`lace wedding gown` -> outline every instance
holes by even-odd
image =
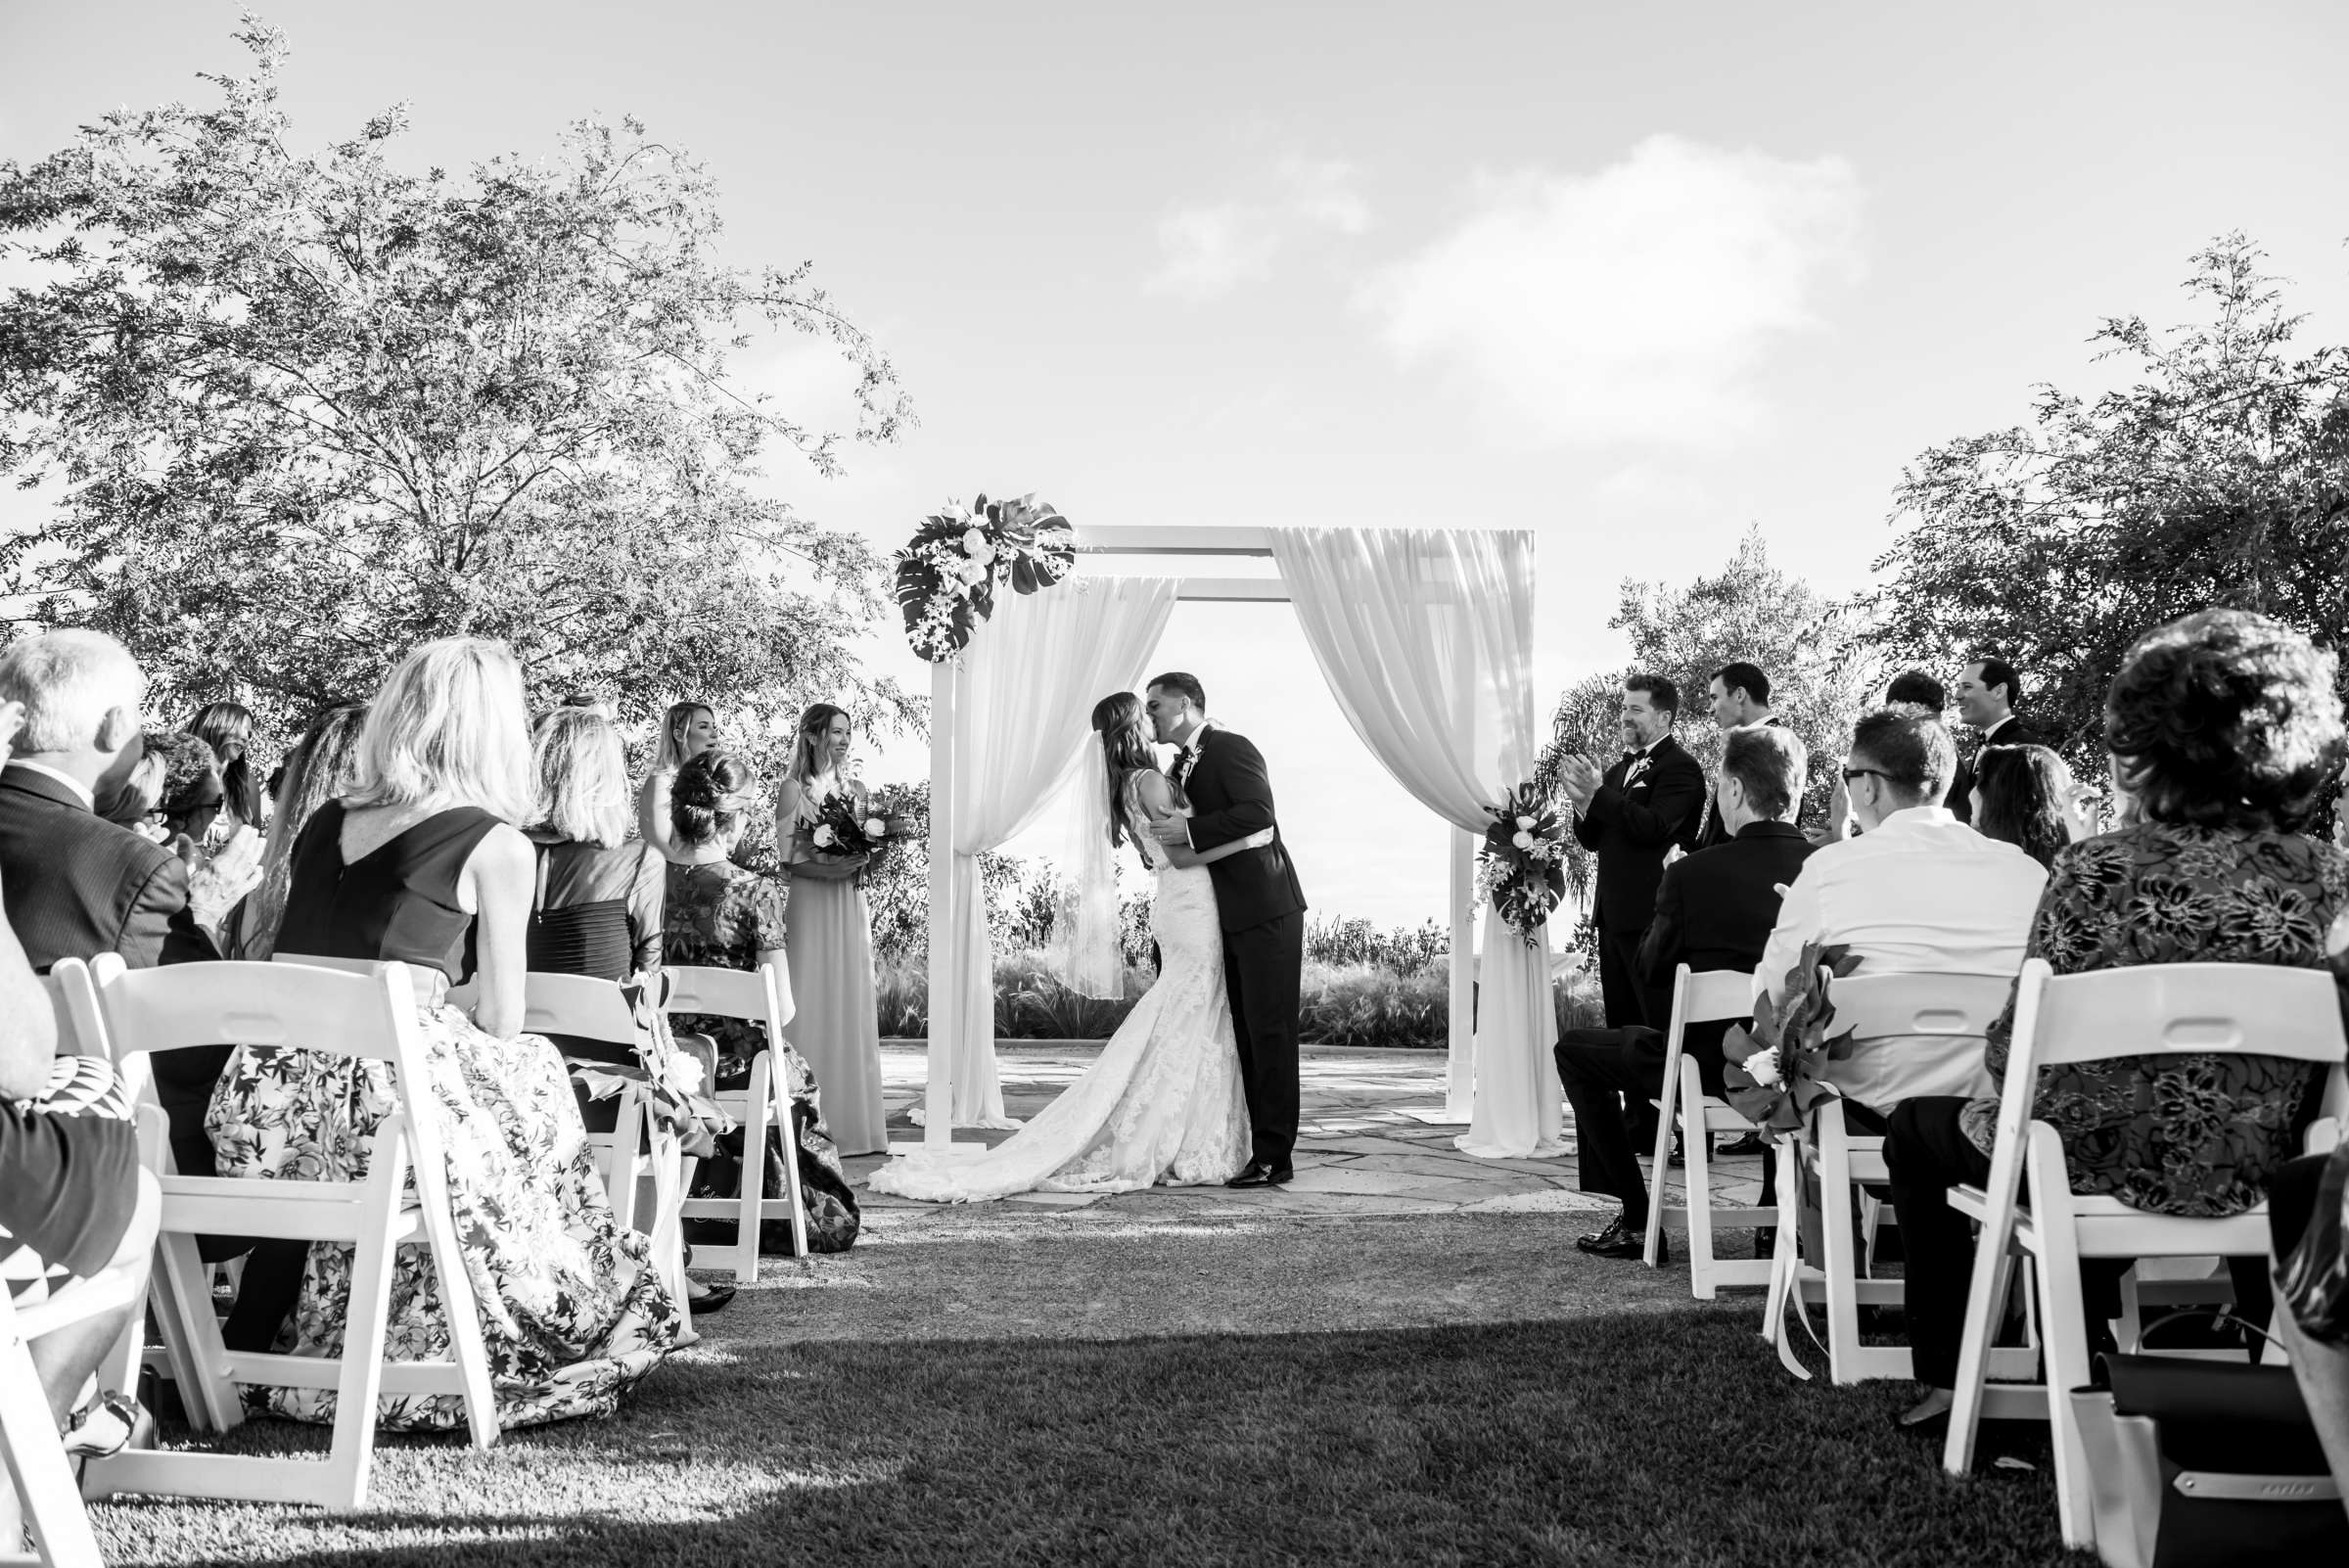
[[[1144,831],[1136,834],[1157,874],[1151,925],[1161,953],[1162,972],[1087,1072],[1003,1144],[978,1156],[929,1150],[893,1160],[871,1177],[871,1190],[933,1202],[988,1201],[1026,1191],[1111,1193],[1150,1186],[1219,1184],[1240,1172],[1250,1154],[1251,1134],[1225,986],[1218,906],[1207,868],[1172,866],[1155,841]]]

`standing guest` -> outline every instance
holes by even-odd
[[[1996,657],[1980,657],[1966,664],[1956,692],[1960,720],[1977,731],[1977,750],[1994,745],[2022,746],[2045,745],[2047,740],[2015,713],[2023,695],[2020,676],[2011,665]],[[1971,821],[1972,763],[1970,760],[1960,762],[1945,805],[1962,821]]]
[[[253,723],[252,713],[239,703],[223,701],[207,704],[197,713],[188,732],[208,744],[219,766],[224,795],[224,817],[258,830],[264,825],[265,803],[253,773],[249,749]]]
[[[665,959],[673,966],[751,970],[771,965],[788,973],[784,916],[789,889],[732,860],[749,821],[751,772],[747,764],[722,752],[709,752],[685,764],[670,791],[674,842],[681,858],[668,865]],[[856,1204],[824,1114],[817,1076],[788,1038],[769,1039],[761,1027],[749,1021],[679,1013],[672,1027],[711,1039],[716,1050],[716,1084],[722,1088],[747,1088],[752,1064],[760,1050],[771,1050],[771,1072],[789,1096],[793,1153],[799,1168],[809,1246],[820,1253],[846,1250],[855,1239],[859,1222]],[[712,1186],[697,1185],[696,1196],[736,1196]],[[743,1161],[737,1146],[734,1167],[738,1182]],[[780,1154],[780,1130],[775,1130],[773,1153]],[[743,1133],[728,1135],[738,1147]]]
[[[1716,726],[1725,733],[1782,724],[1769,706],[1772,685],[1766,673],[1749,662],[1732,662],[1716,671],[1709,681],[1710,714]],[[1686,848],[1692,852],[1725,842],[1732,835],[1724,823],[1719,805],[1718,781],[1708,795],[1700,829]],[[1800,789],[1795,802],[1799,818]]]
[[[2340,957],[2327,955],[2327,934],[2349,907],[2349,855],[2303,833],[2345,748],[2335,656],[2276,620],[2248,612],[2214,609],[2149,631],[2128,654],[2107,694],[2103,736],[2142,821],[2060,851],[2032,923],[2027,951],[2062,975],[2151,964],[2222,961],[2329,970],[2349,988]],[[2315,1111],[2321,1074],[2307,1063],[2234,1053],[2112,1059],[2043,1071],[2031,1114],[2058,1130],[2075,1193],[2110,1196],[2149,1213],[2202,1217],[2240,1215],[2265,1199],[2270,1176],[2294,1154]],[[1968,1220],[1948,1206],[1951,1187],[1987,1182],[1998,1109],[1996,1098],[1912,1099],[1893,1114],[1884,1150],[1907,1259],[1906,1308],[1916,1377],[1926,1394],[1901,1420],[1904,1426],[1940,1426],[1952,1401],[1974,1250]],[[2093,1260],[2082,1268],[2091,1324],[2118,1314],[2117,1282],[2128,1261]],[[2254,1315],[2270,1298],[2261,1260],[2233,1260],[2237,1305]],[[2012,1003],[1989,1033],[1989,1069],[2004,1077],[2013,1025]]]
[[[520,669],[503,644],[461,636],[422,644],[394,668],[371,706],[360,737],[353,792],[316,810],[297,844],[276,953],[410,964],[417,978],[424,1082],[392,1087],[385,1064],[312,1055],[297,1047],[240,1046],[216,1093],[208,1122],[225,1171],[256,1178],[363,1180],[378,1129],[395,1108],[434,1121],[446,1154],[459,1246],[477,1298],[502,1426],[604,1413],[676,1343],[682,1322],[642,1237],[616,1224],[558,1051],[521,1030],[534,854],[516,825],[536,809]],[[352,1249],[319,1242],[294,1285],[249,1265],[224,1339],[261,1349],[289,1331],[294,1356],[341,1355],[351,1288]],[[447,1356],[450,1334],[424,1247],[400,1247],[392,1287],[390,1340],[414,1354]],[[385,1394],[378,1407],[383,1426],[451,1430],[467,1419],[459,1396]],[[332,1419],[332,1390],[266,1387],[266,1406],[294,1420]],[[481,997],[470,1016],[445,1001],[448,986],[472,977]]]
[[[1759,960],[1778,913],[1781,886],[1794,882],[1813,847],[1793,824],[1809,759],[1800,738],[1782,727],[1733,730],[1725,744],[1720,800],[1729,838],[1665,868],[1639,953],[1641,979],[1651,987],[1671,988],[1676,969],[1751,971]],[[1641,1255],[1649,1202],[1624,1103],[1644,1106],[1665,1091],[1663,1056],[1633,1041],[1559,1041],[1554,1054],[1575,1118],[1581,1190],[1618,1197],[1624,1209],[1603,1230],[1577,1239],[1581,1251],[1623,1260]],[[1726,1022],[1686,1026],[1682,1049],[1697,1065],[1707,1093],[1722,1096]]]
[[[787,959],[798,1012],[785,1034],[806,1059],[821,1086],[833,1135],[850,1157],[887,1151],[869,910],[861,881],[868,856],[836,854],[816,847],[812,836],[824,804],[836,795],[848,795],[860,818],[870,809],[862,784],[847,775],[852,733],[851,716],[834,705],[809,706],[800,719],[792,762],[778,792],[775,838],[791,884],[792,935]]]
[[[683,763],[714,749],[719,742],[713,709],[702,703],[687,701],[672,705],[665,715],[660,746],[653,766],[639,788],[637,799],[637,823],[640,836],[666,858],[673,858],[668,795],[677,772]]]
[[[140,714],[147,682],[125,648],[103,633],[69,628],[22,639],[0,657],[0,701],[22,704],[24,715],[15,753],[0,775],[0,898],[29,963],[43,975],[60,959],[116,952],[132,969],[217,956],[208,939],[189,915],[188,867],[169,850],[96,814],[95,802],[114,797],[144,755]],[[204,1107],[229,1049],[224,1047],[169,1052],[156,1064],[155,1090],[168,1120],[173,1153],[182,1175],[211,1175],[210,1146],[203,1131]]]
[[[1670,991],[1640,984],[1636,949],[1652,918],[1666,856],[1691,829],[1704,803],[1706,788],[1702,767],[1671,735],[1680,701],[1676,685],[1665,677],[1637,673],[1625,680],[1619,726],[1626,754],[1601,775],[1590,759],[1579,755],[1566,759],[1561,778],[1576,814],[1576,840],[1597,854],[1593,914],[1598,940],[1602,998],[1608,1027],[1668,1027]]]
[[[144,763],[161,763],[161,786],[155,808],[141,829],[175,852],[189,865],[189,909],[191,918],[217,945],[219,928],[232,907],[257,885],[263,853],[260,830],[229,813],[215,752],[203,740],[193,734],[149,732]]]
[[[1957,820],[1940,803],[1955,765],[1955,745],[1939,717],[1917,708],[1885,708],[1859,720],[1844,774],[1864,837],[1819,847],[1789,888],[1755,975],[1756,994],[1778,996],[1809,945],[1848,945],[1863,974],[1948,974],[2011,976],[2019,969],[2027,931],[2046,877],[2045,868],[2013,845],[1989,839]],[[1873,1133],[1898,1103],[1914,1096],[1971,1092],[1988,1086],[1980,1038],[1957,1036],[1890,1036],[1859,1041],[1848,1058],[1827,1063],[1823,1077],[1843,1093],[1854,1130]]]
[[[1970,800],[1972,825],[1986,837],[2016,845],[2044,867],[2051,868],[2056,853],[2074,838],[2076,823],[2067,806],[2074,792],[2069,770],[2055,753],[2043,746],[1986,746],[1975,760]]]
[[[1940,719],[1948,703],[1943,683],[1924,671],[1911,669],[1897,675],[1887,684],[1884,706],[1914,705]],[[1849,792],[1839,776],[1830,785],[1827,819],[1823,827],[1807,830],[1814,844],[1840,841],[1857,835],[1860,829],[1851,821]]]
[[[366,712],[364,704],[340,701],[318,711],[285,762],[282,781],[275,795],[259,879],[252,893],[232,910],[222,927],[220,947],[225,957],[262,962],[272,954],[290,882],[294,849],[302,830],[321,806],[348,792],[354,781],[355,749]]]

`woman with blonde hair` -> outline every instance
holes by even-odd
[[[678,770],[685,762],[717,747],[718,733],[714,711],[706,704],[689,700],[671,704],[664,716],[660,743],[653,766],[637,791],[637,828],[643,840],[666,858],[674,859],[668,796]]]
[[[513,1426],[614,1411],[621,1396],[675,1346],[682,1323],[643,1239],[614,1222],[561,1056],[545,1039],[521,1033],[535,855],[519,826],[539,816],[520,669],[502,643],[450,637],[419,646],[391,672],[366,714],[350,794],[317,809],[296,843],[276,953],[407,963],[417,975],[426,1083],[401,1085],[408,1115],[435,1117],[447,1157],[458,1232],[486,1340],[502,1425]],[[240,1048],[223,1077],[208,1121],[222,1172],[282,1178],[363,1179],[375,1131],[395,1107],[383,1067],[250,1045]],[[289,1301],[293,1355],[339,1355],[351,1283],[351,1250],[323,1242],[312,1248],[297,1293],[249,1266],[232,1324],[247,1348],[265,1348],[289,1325],[271,1307]],[[449,1333],[424,1250],[400,1248],[392,1289],[391,1337],[421,1354],[445,1353]],[[466,1419],[458,1397],[387,1394],[378,1404],[383,1426],[453,1430]],[[331,1420],[332,1391],[267,1387],[267,1406],[290,1419]],[[449,985],[474,978],[480,999],[470,1016],[446,1001]]]
[[[830,1128],[843,1155],[881,1153],[887,1148],[869,911],[861,881],[869,855],[833,853],[815,844],[815,831],[827,802],[845,794],[861,819],[870,802],[849,760],[853,721],[836,705],[817,703],[805,710],[798,726],[792,761],[778,791],[775,825],[778,851],[791,881],[791,937],[786,953],[798,1012],[784,1033],[808,1063],[820,1087]]]

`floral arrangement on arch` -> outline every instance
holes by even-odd
[[[1503,804],[1486,809],[1495,818],[1478,853],[1477,883],[1479,897],[1490,899],[1503,920],[1519,933],[1529,946],[1537,945],[1540,931],[1565,896],[1563,826],[1556,812],[1543,803],[1532,783],[1518,785]]]
[[[1801,1128],[1815,1105],[1837,1092],[1824,1079],[1828,1062],[1849,1059],[1855,1044],[1851,1029],[1830,1038],[1836,1013],[1830,995],[1831,980],[1850,975],[1860,963],[1847,945],[1828,945],[1808,944],[1775,998],[1767,993],[1758,998],[1751,1028],[1732,1026],[1724,1040],[1726,1097],[1729,1105],[1756,1125],[1771,1143]]]
[[[1036,502],[1033,494],[991,503],[983,492],[968,509],[951,500],[941,513],[926,518],[910,541],[896,554],[896,591],[913,652],[935,664],[954,658],[968,643],[978,624],[991,616],[996,591],[1005,584],[1024,596],[1057,583],[1074,568],[1074,527],[1049,504]]]

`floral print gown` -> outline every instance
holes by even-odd
[[[2055,975],[2161,963],[2225,962],[2333,969],[2344,980],[2333,928],[2349,907],[2349,855],[2302,835],[2151,823],[2071,845],[2057,854],[2032,925],[2026,955],[2046,959]],[[2033,1114],[2058,1130],[2078,1193],[2110,1196],[2148,1212],[2197,1217],[2237,1215],[2262,1202],[2275,1168],[2295,1153],[2321,1080],[2308,1064],[2252,1054],[2115,1059],[2041,1070]],[[1986,1153],[1995,1139],[1997,1101],[1976,1100],[1963,1109],[1963,1129]],[[2013,1023],[2012,999],[1988,1034],[1987,1065],[1995,1078],[2004,1075]]]

